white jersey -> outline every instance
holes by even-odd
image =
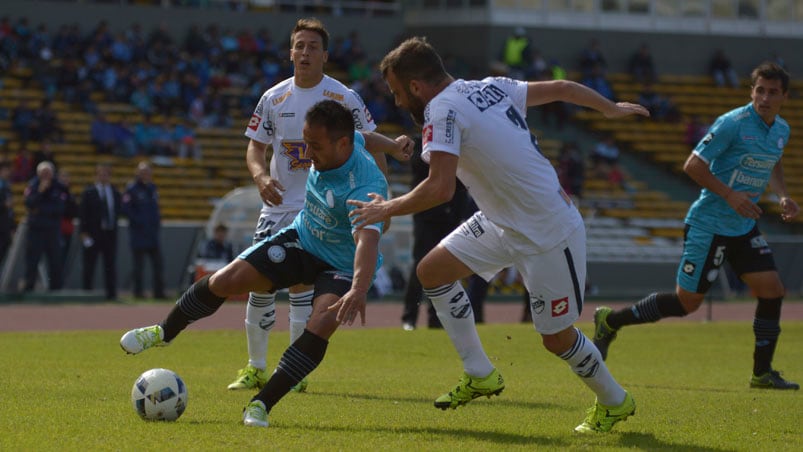
[[[508,242],[521,253],[541,253],[556,247],[583,223],[579,212],[559,185],[557,174],[548,159],[542,155],[525,122],[527,83],[503,77],[488,77],[481,81],[456,80],[430,101],[424,112],[423,145],[422,158],[428,162],[432,151],[448,152],[459,157],[457,175],[487,218],[502,229]]]
[[[275,85],[264,93],[256,107],[245,132],[246,136],[256,141],[271,145],[273,150],[270,162],[270,176],[278,181],[284,188],[282,205],[271,207],[263,202],[262,213],[273,212],[297,212],[303,208],[305,196],[305,186],[309,169],[312,164],[311,160],[307,158],[302,133],[304,118],[308,110],[317,102],[330,99],[340,102],[351,111],[356,129],[360,131],[373,131],[376,127],[371,115],[358,94],[331,77],[324,75],[322,81],[313,88],[301,88],[295,85],[293,76]]]

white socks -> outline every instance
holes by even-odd
[[[580,376],[582,381],[596,394],[599,403],[608,406],[618,406],[625,400],[625,391],[612,377],[598,349],[579,329],[575,328],[577,339],[570,349],[558,356],[569,364],[573,372]]]
[[[291,345],[301,336],[312,313],[312,302],[314,290],[310,290],[299,293],[289,293],[289,300],[290,305],[289,310],[289,325],[290,337],[289,342]]]
[[[266,369],[266,360],[269,332],[275,324],[275,293],[271,294],[252,293],[249,296],[246,312],[245,327],[246,327],[249,361],[249,365],[261,369]]]
[[[463,362],[465,372],[471,376],[482,378],[488,376],[494,369],[483,348],[476,329],[474,315],[467,295],[459,281],[450,284],[430,289],[425,289],[424,293],[431,301],[444,328]]]

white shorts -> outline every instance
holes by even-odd
[[[506,240],[503,230],[487,219],[481,212],[477,213],[441,241],[442,245],[475,273],[489,281],[502,269],[512,266],[521,274],[523,282],[530,294],[530,307],[535,328],[540,334],[554,334],[574,324],[582,311],[586,273],[586,238],[584,225],[580,225],[563,241],[550,250],[535,254],[522,254]]]
[[[282,229],[292,223],[298,212],[286,211],[288,212],[277,212],[261,213],[257,224],[253,238],[253,245],[275,234]]]

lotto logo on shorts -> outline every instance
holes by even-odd
[[[551,302],[551,307],[552,317],[556,317],[564,315],[569,312],[569,304],[568,297],[564,297],[559,299],[553,300]]]

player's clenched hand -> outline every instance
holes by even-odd
[[[368,194],[372,201],[347,200],[347,204],[358,207],[349,213],[351,220],[351,224],[359,230],[368,225],[389,220],[390,216],[386,212],[386,202],[384,197],[375,193]]]
[[[641,105],[628,102],[619,102],[615,104],[613,108],[603,112],[604,116],[607,118],[616,118],[635,114],[647,117],[651,115],[650,114],[647,108]]]
[[[356,290],[352,288],[335,303],[328,308],[329,311],[337,311],[336,321],[342,324],[352,325],[359,313],[361,325],[365,326],[365,312],[367,293],[365,292]]]
[[[281,183],[267,175],[266,175],[255,180],[262,200],[270,206],[276,206],[282,204],[283,200],[282,194],[285,190]]]
[[[781,209],[782,209],[781,216],[784,221],[790,221],[799,214],[800,210],[798,204],[792,199],[788,197],[782,197],[779,202]]]
[[[757,219],[762,213],[762,209],[750,199],[758,195],[757,193],[753,193],[731,190],[725,197],[726,202],[741,216],[746,218]]]
[[[410,159],[412,155],[415,145],[414,141],[409,136],[405,135],[401,135],[394,139],[396,143],[396,148],[391,156],[395,159],[399,161],[406,161]]]

